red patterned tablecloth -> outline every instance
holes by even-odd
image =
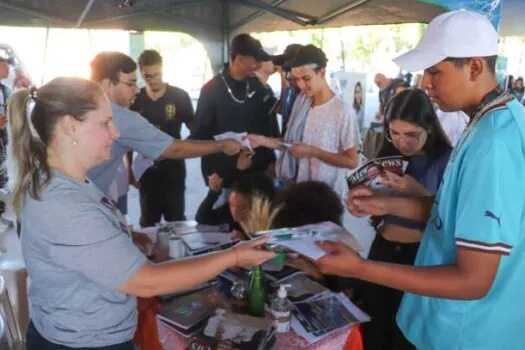
[[[309,344],[305,339],[299,336],[292,331],[283,335],[278,335],[275,349],[280,350],[290,350],[294,349],[309,350],[336,350],[343,349],[351,330],[344,328],[333,333],[329,336],[313,344]],[[185,338],[169,328],[164,323],[157,319],[157,325],[159,340],[164,349],[165,350],[184,350],[188,345],[189,339]]]

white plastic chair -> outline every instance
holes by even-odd
[[[5,349],[4,344],[7,344],[6,350],[21,350],[25,348],[24,343],[24,337],[19,326],[19,324],[15,319],[8,293],[3,277],[1,275],[0,278],[0,349]]]

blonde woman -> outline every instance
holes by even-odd
[[[179,291],[210,279],[226,269],[234,266],[259,264],[274,255],[259,249],[264,240],[242,244],[228,251],[163,265],[151,265],[133,244],[120,212],[86,176],[89,169],[110,158],[112,142],[119,136],[113,124],[111,107],[97,83],[77,78],[58,78],[37,89],[17,91],[10,102],[8,115],[14,141],[13,152],[18,171],[14,193],[14,205],[21,217],[22,226],[21,239],[24,258],[30,279],[29,296],[31,320],[27,336],[27,350],[84,349],[133,350],[131,341],[137,324],[136,296],[146,297]]]

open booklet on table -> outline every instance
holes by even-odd
[[[342,293],[337,294],[331,293],[326,293],[315,299],[311,299],[303,302],[295,303],[292,312],[292,319],[291,326],[296,333],[305,339],[311,344],[316,342],[328,336],[339,329],[350,326],[357,323],[368,322],[371,317],[365,313],[355,305]]]

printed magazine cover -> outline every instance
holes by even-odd
[[[404,160],[402,156],[393,156],[389,157],[385,157],[373,159],[366,162],[359,167],[347,177],[347,182],[349,190],[351,190],[362,185],[378,191],[389,191],[388,187],[381,184],[381,176],[384,175],[386,170],[402,176],[408,164],[408,162]]]

